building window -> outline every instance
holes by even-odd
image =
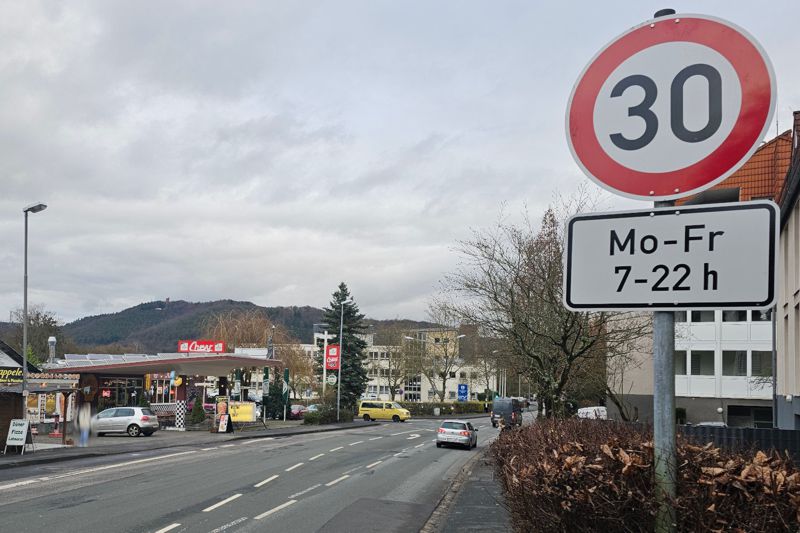
[[[687,312],[685,311],[675,311],[674,314],[674,321],[677,323],[682,323],[687,321]]]
[[[723,350],[723,363],[722,376],[747,376],[747,352],[743,350]]]
[[[674,355],[675,375],[686,375],[686,356],[687,352],[684,350],[675,350]]]
[[[435,393],[434,393],[433,389],[429,389],[427,392],[427,396],[429,400],[433,398]]]
[[[714,376],[714,351],[691,351],[691,374],[694,376]]]
[[[462,371],[459,374],[460,379],[466,379],[467,377],[467,373]]]
[[[754,377],[772,377],[772,351],[752,351],[751,355],[752,375]]]
[[[448,394],[448,399],[450,399],[452,400],[456,398],[456,392],[454,391],[449,391]]]
[[[771,310],[767,309],[768,310],[760,310],[762,311],[755,310],[751,311],[751,320],[754,322],[762,322],[771,321]]]
[[[722,313],[722,318],[723,322],[747,322],[747,310],[723,310]]]
[[[711,310],[703,310],[701,311],[691,311],[691,320],[693,323],[706,322],[714,322],[715,318],[715,311]]]
[[[449,377],[451,378],[455,378],[456,376],[456,372],[449,372]]]

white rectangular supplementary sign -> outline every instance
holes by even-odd
[[[778,228],[778,206],[769,200],[753,202],[658,208],[635,211],[575,215],[569,220],[564,258],[564,305],[571,310],[675,310],[695,308],[734,309],[764,309],[774,305],[776,294],[776,272]]]

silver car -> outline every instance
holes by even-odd
[[[105,410],[97,414],[92,417],[92,431],[98,436],[108,433],[126,433],[133,437],[141,435],[149,436],[159,429],[159,422],[157,417],[149,408],[137,407],[119,407]]]
[[[470,422],[463,420],[444,420],[440,426],[437,433],[436,446],[441,447],[445,445],[455,445],[470,449],[477,446],[477,429],[473,427]]]

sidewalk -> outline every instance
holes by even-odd
[[[38,449],[34,452],[27,448],[23,456],[11,451],[6,455],[0,455],[0,469],[94,457],[106,456],[175,447],[212,445],[232,441],[259,438],[289,436],[360,428],[378,425],[378,422],[366,422],[359,420],[352,422],[317,426],[313,425],[296,425],[292,427],[282,427],[271,429],[248,430],[234,433],[222,434],[205,431],[158,431],[149,437],[129,437],[125,435],[116,435],[90,439],[89,446],[84,448],[76,447]],[[49,444],[47,437],[38,437],[36,443]]]
[[[504,495],[499,482],[494,478],[493,462],[486,451],[468,463],[454,484],[451,495],[445,497],[439,507],[446,507],[446,511],[437,516],[429,531],[439,533],[488,532],[498,533],[511,531],[510,515],[504,504]]]

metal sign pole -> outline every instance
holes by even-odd
[[[674,364],[674,311],[655,311],[653,315],[653,347],[654,369],[653,423],[655,486],[656,499],[659,504],[655,531],[660,532],[676,532],[675,510],[671,502],[676,496],[677,462],[675,444],[675,387]],[[667,207],[675,205],[674,201],[655,202],[655,207]]]

